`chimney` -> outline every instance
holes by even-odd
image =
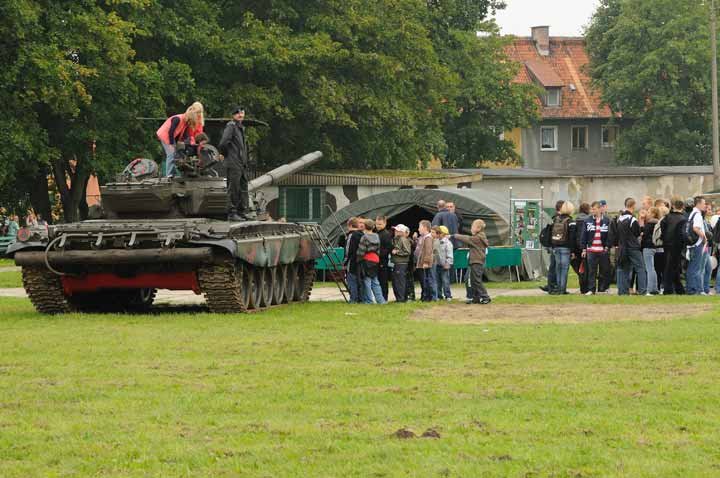
[[[535,44],[536,48],[538,52],[541,56],[548,56],[550,52],[549,26],[536,26],[531,28],[531,36]]]

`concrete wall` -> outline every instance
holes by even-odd
[[[607,124],[607,120],[595,119],[580,119],[578,120],[543,120],[540,124],[522,130],[522,155],[524,167],[532,169],[558,170],[569,169],[576,171],[586,168],[595,169],[604,168],[612,165],[614,157],[614,148],[603,148],[601,144],[601,126]],[[558,126],[557,151],[541,151],[541,126]],[[573,151],[571,147],[572,143],[572,126],[588,126],[588,151]]]
[[[656,177],[600,177],[588,178],[578,177],[541,179],[531,178],[502,178],[486,176],[483,180],[472,184],[473,189],[482,190],[507,196],[509,209],[509,187],[513,186],[513,197],[525,199],[543,199],[545,207],[552,207],[557,200],[570,200],[577,206],[581,203],[604,199],[608,201],[610,211],[618,211],[623,205],[624,199],[629,196],[639,199],[646,195],[668,199],[675,193],[687,198],[700,194],[712,185],[712,176],[686,174]],[[337,211],[355,201],[354,196],[361,199],[380,193],[399,189],[398,187],[382,186],[367,187],[363,186],[353,187],[332,186],[326,188],[326,193],[334,198]],[[277,187],[269,187],[262,190],[269,202],[279,196]],[[441,186],[440,190],[456,190],[457,186]]]

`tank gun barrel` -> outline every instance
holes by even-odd
[[[249,191],[276,184],[285,177],[304,169],[318,162],[323,156],[322,152],[317,151],[305,155],[296,160],[278,167],[264,174],[249,182],[248,187]]]

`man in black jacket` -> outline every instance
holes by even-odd
[[[227,209],[229,221],[240,221],[247,220],[251,215],[248,190],[249,174],[248,170],[249,158],[245,128],[243,124],[245,113],[243,106],[236,106],[232,112],[232,121],[228,122],[224,130],[218,149],[225,156],[224,163],[226,168],[227,188]]]
[[[687,220],[687,216],[684,211],[685,204],[682,198],[675,195],[672,199],[672,210],[661,222],[663,245],[665,253],[665,261],[663,277],[663,294],[686,294],[681,280],[682,264],[682,256],[685,249],[682,240],[681,236],[684,225]]]
[[[346,269],[346,278],[350,295],[350,303],[358,303],[362,302],[362,288],[360,284],[360,277],[357,258],[357,251],[361,237],[362,239],[364,225],[359,218],[352,217],[348,221],[348,237],[346,243],[345,265]]]
[[[557,288],[557,284],[556,263],[552,247],[545,248],[549,254],[549,263],[547,275],[547,285],[543,286],[540,286],[540,289],[548,293],[553,290]],[[563,200],[557,200],[555,207],[556,214],[552,218],[550,225],[554,222],[559,213],[559,211],[562,207],[565,201]]]
[[[617,268],[618,290],[618,295],[628,295],[633,269],[637,275],[638,289],[637,293],[640,295],[646,295],[646,291],[647,278],[640,245],[640,239],[641,231],[639,223],[634,216],[635,204],[634,198],[627,198],[625,202],[625,209],[618,219],[617,226],[618,245],[617,258]]]

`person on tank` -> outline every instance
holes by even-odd
[[[170,177],[176,176],[177,172],[175,165],[175,157],[177,150],[177,143],[180,142],[195,144],[195,136],[203,132],[204,122],[204,107],[200,102],[196,102],[186,109],[185,113],[170,116],[157,131],[156,134],[161,143],[166,156],[165,167],[165,176]]]

